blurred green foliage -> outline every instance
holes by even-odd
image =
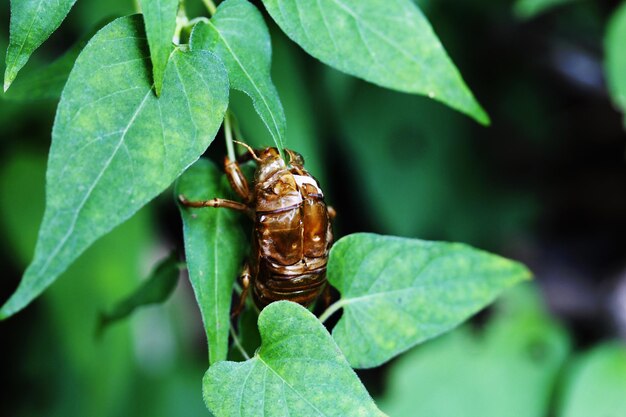
[[[525,285],[511,290],[499,301],[492,316],[482,330],[467,325],[437,340],[417,348],[394,363],[388,374],[388,387],[380,405],[391,417],[448,417],[452,416],[509,417],[546,417],[551,395],[558,374],[570,350],[570,344],[565,330],[551,319],[544,309],[535,288],[531,285]]]
[[[133,415],[170,416],[177,410],[188,415],[209,415],[201,399],[200,383],[204,365],[195,365],[192,359],[181,356],[181,344],[168,322],[176,322],[177,311],[141,311],[134,322],[126,322],[112,328],[101,339],[95,336],[100,312],[132,291],[137,285],[137,277],[145,274],[155,260],[152,254],[155,239],[151,212],[153,207],[147,207],[119,228],[90,248],[41,299],[46,330],[34,337],[24,349],[25,373],[35,388],[23,398],[18,409],[13,411],[15,416],[57,416],[69,417],[129,415],[129,410],[137,409]],[[18,150],[12,153],[12,158],[4,164],[0,173],[0,224],[2,232],[9,244],[5,249],[13,254],[23,268],[32,255],[40,219],[43,215],[45,158],[31,151]],[[39,396],[38,392],[45,393],[41,401],[27,401],[28,396]],[[144,338],[144,346],[138,345],[138,338]],[[152,370],[154,359],[161,364]]]
[[[618,343],[607,343],[596,347],[577,358],[570,368],[566,386],[562,394],[559,417],[618,417],[626,414],[626,345]]]
[[[514,9],[518,16],[525,19],[529,19],[534,17],[551,9],[557,6],[563,5],[576,0],[517,0],[514,5]]]

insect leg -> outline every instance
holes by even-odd
[[[246,300],[248,291],[250,286],[251,276],[250,268],[247,261],[242,270],[242,272],[239,278],[241,281],[242,287],[242,291],[240,295],[239,302],[237,306],[231,314],[231,318],[234,318],[239,315],[245,305]]]
[[[226,155],[224,162],[224,168],[229,182],[232,188],[244,201],[248,203],[252,200],[253,196],[250,190],[247,179],[245,178],[237,161],[231,161]]]
[[[324,310],[328,309],[331,303],[331,295],[330,286],[327,282],[324,289],[322,293],[322,300],[324,304]]]
[[[331,206],[327,206],[327,210],[330,220],[334,220],[337,214],[336,210]]]
[[[252,209],[246,205],[242,203],[230,200],[218,198],[214,198],[209,200],[203,201],[190,201],[186,199],[183,195],[179,195],[178,198],[181,204],[187,207],[200,208],[208,207],[219,208],[227,208],[235,210],[244,212],[250,216],[253,217],[254,214]]]

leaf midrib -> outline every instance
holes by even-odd
[[[262,358],[259,353],[255,356],[261,363],[282,381],[284,385],[285,385],[295,393],[308,405],[313,409],[318,412],[320,416],[325,417],[332,417],[325,414],[320,410],[305,397],[297,390],[281,375],[277,372],[266,362]],[[285,404],[287,404],[287,400],[285,397]],[[265,389],[264,392],[265,394]]]
[[[403,48],[392,40],[386,37],[385,35],[369,24],[367,20],[343,3],[338,0],[328,0],[335,4],[346,13],[352,17],[358,25],[363,27],[373,33],[394,49],[399,52],[403,55],[408,59],[419,66],[423,64]],[[325,13],[320,8],[320,14]],[[363,42],[366,46],[367,46],[367,42]],[[331,35],[329,31],[329,36]]]
[[[76,209],[68,230],[55,248],[51,253],[42,267],[39,271],[39,276],[44,274],[53,260],[72,234],[81,211],[98,183],[110,165],[112,161],[121,147],[128,131],[138,116],[151,93],[151,88],[149,88],[146,94],[134,113],[120,136],[120,139],[117,144],[110,157],[106,162],[104,166],[87,191],[84,198],[79,204]]]
[[[7,64],[7,71],[10,69],[12,73],[14,71],[15,63],[21,54],[25,44],[27,42],[35,22],[36,18],[39,14],[40,9],[42,4],[44,0],[40,0],[37,6],[36,11],[33,15],[30,25],[21,45],[19,50],[12,60],[11,65]]]

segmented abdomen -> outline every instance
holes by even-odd
[[[313,303],[326,285],[326,267],[329,247],[332,242],[332,234],[326,206],[321,195],[307,193],[305,189],[301,189],[303,196],[302,202],[294,206],[257,214],[257,220],[255,230],[255,242],[258,255],[255,266],[254,293],[255,302],[261,309],[273,301],[288,300],[307,306]]]

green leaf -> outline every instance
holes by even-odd
[[[31,55],[60,25],[74,4],[77,0],[11,0],[10,36],[10,40],[6,56],[6,66],[4,78],[4,91],[6,92],[20,70],[26,63]]]
[[[233,416],[378,416],[382,415],[326,330],[316,317],[303,307],[287,301],[279,301],[271,304],[260,313],[258,325],[263,343],[253,358],[245,362],[220,362],[210,367],[203,380],[204,399],[210,411],[218,417]]]
[[[530,19],[548,11],[553,8],[569,3],[571,3],[578,0],[517,0],[514,5],[514,10],[517,16],[523,19]]]
[[[190,279],[202,317],[208,341],[210,363],[225,360],[228,352],[228,337],[229,333],[231,297],[234,282],[240,272],[247,242],[240,226],[241,217],[236,213],[226,208],[189,208],[180,206],[184,232],[185,250]],[[230,198],[228,182],[224,180],[223,175],[209,160],[201,159],[188,169],[176,183],[175,195],[183,195],[191,201],[206,200],[216,197]]]
[[[262,0],[268,11],[284,32],[307,52],[330,66],[378,85],[400,91],[426,95],[468,115],[485,125],[489,123],[489,117],[475,99],[447,54],[426,18],[411,0],[396,0],[392,2],[380,0]]]
[[[116,20],[100,31],[88,44],[78,58],[65,87],[55,120],[47,174],[47,197],[46,208],[33,261],[27,269],[17,290],[0,310],[0,318],[5,318],[20,310],[49,285],[93,242],[130,217],[139,209],[171,184],[175,178],[201,155],[213,139],[221,123],[227,104],[228,84],[224,68],[216,57],[205,51],[186,53],[176,51],[171,58],[166,71],[162,96],[158,100],[151,91],[151,83],[146,64],[148,56],[141,16],[131,16]]]
[[[328,267],[328,281],[341,292],[341,298],[334,308],[343,307],[343,315],[333,330],[333,336],[353,367],[368,368],[377,366],[419,343],[450,330],[493,301],[501,291],[520,281],[530,278],[530,273],[523,265],[458,243],[433,242],[363,233],[343,237],[332,247]]]
[[[607,26],[607,30],[604,43],[605,53],[605,69],[607,80],[608,88],[615,105],[622,113],[626,113],[626,50],[624,47],[624,41],[626,38],[626,2],[620,6],[620,7],[612,16]],[[626,127],[626,115],[624,118],[624,124]]]
[[[246,0],[225,0],[218,8],[216,13],[210,21],[206,23],[201,22],[196,25],[192,33],[190,42],[192,50],[205,49],[213,52],[221,58],[225,64],[228,71],[231,87],[244,92],[252,99],[254,106],[270,133],[276,145],[280,149],[284,148],[286,122],[282,104],[270,77],[271,57],[271,45],[269,33],[262,16],[258,10]]]
[[[564,417],[616,417],[623,416],[626,408],[626,345],[618,342],[602,344],[578,359],[571,371],[563,393],[559,416]]]
[[[463,327],[441,338],[420,346],[398,359],[390,369],[386,391],[379,407],[393,417],[448,417],[453,416],[508,417],[544,417],[548,415],[548,408],[558,375],[570,349],[567,333],[543,310],[536,290],[528,287],[516,287],[513,293],[506,293],[495,315],[485,326],[484,331]],[[519,303],[520,296],[527,299]]]
[[[132,314],[134,310],[140,307],[152,304],[160,304],[167,300],[176,287],[180,271],[176,254],[172,253],[171,255],[160,262],[147,280],[132,293],[120,301],[107,312],[101,314],[99,322],[98,332],[101,332],[110,325],[126,318]]]
[[[76,60],[82,50],[91,38],[95,35],[97,31],[110,22],[110,19],[97,24],[95,29],[90,31],[71,47],[67,52],[50,64],[42,68],[38,68],[24,73],[16,80],[12,83],[10,91],[6,92],[3,98],[8,100],[23,101],[46,100],[58,100]]]
[[[306,76],[306,63],[300,60],[302,52],[281,32],[277,31],[272,38],[273,49],[272,60],[272,76],[284,107],[286,119],[290,121],[286,128],[286,135],[289,139],[289,148],[296,150],[305,158],[307,171],[314,175],[321,184],[326,184],[322,145],[319,139],[319,124],[315,120],[322,120],[322,115],[314,110],[311,94],[315,86],[310,85]],[[272,138],[269,132],[264,126],[262,120],[254,115],[255,111],[248,97],[241,93],[231,93],[229,105],[233,110],[244,137],[249,144],[256,147],[265,147],[272,143]]]
[[[179,0],[141,0],[142,10],[150,52],[153,74],[153,79],[157,96],[160,96],[165,72],[168,60],[173,48],[172,40],[176,29],[176,20],[179,3]]]

